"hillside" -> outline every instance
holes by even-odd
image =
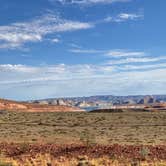
[[[111,108],[111,106],[122,105],[150,105],[162,104],[166,102],[166,95],[146,95],[128,96],[118,96],[108,95],[104,95],[102,96],[98,96],[82,97],[64,98],[53,98],[49,99],[37,100],[29,101],[29,103],[35,103],[49,105],[58,105],[71,106],[75,106],[81,108],[89,108],[93,107],[94,109],[97,108]]]
[[[0,100],[0,110],[16,111],[19,112],[76,112],[85,111],[76,107],[67,106],[55,105],[36,104],[34,103],[18,102],[9,100],[1,99]]]

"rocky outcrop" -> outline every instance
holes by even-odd
[[[34,103],[18,102],[7,100],[0,99],[0,110],[14,111],[23,112],[80,112],[85,110],[75,107],[68,106],[56,105],[48,105],[48,104],[44,102]]]
[[[0,110],[19,110],[19,109],[23,110],[27,109],[27,106],[23,104],[11,101],[7,100],[0,99]]]
[[[48,105],[48,102],[46,101],[40,101],[39,104],[44,105]]]
[[[130,99],[126,100],[125,100],[121,103],[124,104],[132,105],[130,104],[136,104],[136,102],[134,100]]]
[[[138,104],[151,104],[155,103],[155,100],[153,96],[147,96],[145,97],[138,102]]]
[[[76,106],[81,107],[91,107],[92,105],[84,101],[82,102],[78,102],[76,105]]]
[[[89,110],[93,109],[93,107],[100,108],[111,108],[111,106],[117,106],[121,105],[132,106],[137,107],[137,105],[141,107],[144,105],[146,106],[155,104],[160,103],[165,103],[166,101],[166,95],[147,95],[129,96],[113,96],[110,95],[106,96],[96,96],[86,97],[62,98],[51,98],[47,99],[30,101],[30,103],[37,103],[55,106],[55,105],[64,106],[70,106],[77,107]]]
[[[68,105],[66,102],[61,99],[58,99],[57,101],[57,105],[62,105],[63,106]]]

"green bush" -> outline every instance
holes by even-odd
[[[149,147],[145,147],[143,146],[140,151],[141,158],[142,160],[146,160],[150,152],[148,148]]]

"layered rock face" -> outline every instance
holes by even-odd
[[[110,107],[110,105],[124,105],[122,104],[129,105],[140,104],[138,105],[146,104],[144,105],[160,103],[166,102],[166,95],[153,95],[127,96],[113,96],[109,95],[107,96],[99,96],[81,97],[57,98],[45,99],[41,100],[29,101],[29,103],[37,103],[51,105],[57,105],[70,106],[74,106],[82,108],[93,107],[106,107],[104,106]]]
[[[27,106],[23,104],[11,101],[7,100],[0,99],[0,110],[22,110],[27,109]]]
[[[81,109],[76,107],[57,105],[48,105],[45,103],[34,103],[18,102],[8,100],[0,99],[0,110],[16,111],[21,112],[78,112],[85,111]]]
[[[148,96],[144,97],[144,98],[140,100],[138,104],[151,104],[155,103],[155,100],[153,96]]]

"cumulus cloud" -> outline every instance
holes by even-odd
[[[85,29],[92,28],[93,26],[91,23],[75,21],[70,20],[66,20],[51,14],[48,14],[30,21],[28,22],[23,22],[13,23],[9,25],[5,26],[0,25],[0,48],[5,48],[12,49],[21,47],[24,43],[29,42],[37,42],[42,41],[44,37],[48,34],[63,32],[80,30]],[[56,38],[56,42],[58,41]]]

